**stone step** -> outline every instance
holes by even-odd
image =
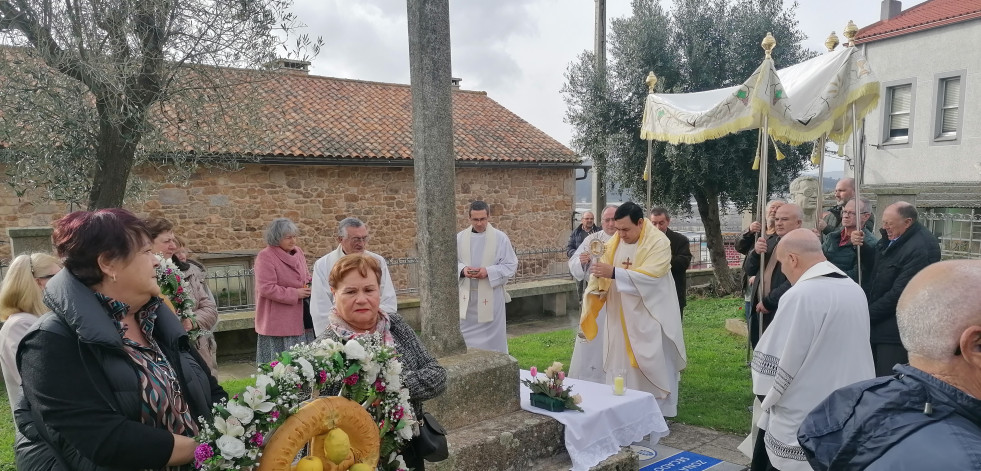
[[[533,462],[566,453],[563,445],[564,427],[556,421],[546,416],[523,411],[516,411],[468,426],[450,430],[447,436],[450,454],[446,460],[438,463],[427,463],[426,470],[433,471],[522,471],[538,468],[530,467]]]
[[[572,464],[564,446],[564,426],[550,417],[525,411],[517,411],[468,426],[449,431],[448,438],[450,454],[447,460],[437,463],[427,463],[426,469],[430,471],[524,471],[528,470],[559,471],[568,471]],[[627,448],[591,469],[607,471],[638,471],[638,456]]]
[[[623,448],[619,453],[608,458],[590,469],[592,471],[638,471],[639,467],[638,455],[627,448]],[[537,471],[569,471],[572,466],[572,462],[568,454],[564,452],[552,457],[537,460],[530,465],[527,469]]]

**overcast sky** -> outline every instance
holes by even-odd
[[[595,1],[591,0],[458,0],[450,2],[452,62],[452,76],[463,78],[462,89],[486,91],[490,97],[567,146],[573,131],[563,120],[566,107],[560,92],[568,66],[581,52],[593,46]],[[311,74],[381,82],[408,83],[409,75],[405,0],[295,0],[294,10],[308,27],[305,32],[325,38],[325,46],[312,65]],[[807,37],[806,47],[824,52],[823,42],[832,30],[844,41],[841,30],[850,18],[861,28],[879,20],[881,0],[800,0],[797,12],[801,27]],[[607,0],[607,21],[630,13],[630,0]],[[906,9],[925,0],[905,0],[902,7]],[[662,4],[670,8],[669,0],[661,0]]]

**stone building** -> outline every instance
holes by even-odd
[[[865,123],[865,167],[860,176],[864,190],[876,199],[877,221],[884,206],[902,200],[915,204],[921,210],[922,222],[941,239],[944,257],[981,257],[981,88],[978,80],[981,62],[981,0],[928,0],[903,11],[899,0],[883,0],[881,20],[859,30],[855,42],[863,51],[881,83],[879,109],[869,114]]]
[[[290,217],[302,229],[299,241],[310,263],[336,246],[337,222],[348,216],[358,216],[370,226],[369,249],[392,259],[413,256],[416,231],[415,188],[412,165],[411,99],[409,86],[314,76],[303,70],[262,71],[263,80],[257,89],[265,108],[255,140],[234,149],[208,149],[213,153],[249,156],[238,171],[201,170],[181,184],[164,183],[162,170],[148,166],[135,169],[134,173],[157,185],[140,201],[127,201],[126,207],[143,216],[158,215],[173,220],[193,251],[208,257],[233,259],[235,253],[247,258],[263,247],[262,229],[274,217]],[[578,155],[482,93],[453,88],[454,145],[457,165],[455,185],[458,227],[467,226],[464,208],[473,199],[484,199],[491,205],[492,223],[509,234],[516,248],[564,247],[574,212],[573,204],[575,171],[583,166]],[[18,196],[4,186],[0,190],[0,231],[5,237],[7,228],[49,225],[67,212],[64,204],[37,200],[37,194]],[[10,259],[10,244],[0,244],[0,258]]]

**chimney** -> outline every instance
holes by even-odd
[[[462,82],[462,78],[451,77],[451,85],[452,89],[459,89],[460,87],[460,83]]]
[[[266,69],[277,70],[290,73],[308,74],[311,62],[294,59],[284,58],[278,58],[265,64]]]
[[[901,1],[897,0],[883,0],[881,7],[881,16],[880,20],[885,21],[893,18],[899,15],[902,11],[902,5]]]

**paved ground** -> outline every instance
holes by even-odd
[[[688,451],[718,459],[724,462],[707,469],[714,471],[739,471],[749,465],[749,459],[736,448],[745,437],[669,421],[670,435],[661,439],[656,448],[657,454],[673,454],[679,451]],[[569,316],[538,320],[516,324],[508,324],[507,328],[509,337],[570,328],[578,325],[578,317]],[[254,362],[248,361],[219,362],[218,381],[248,377],[255,372]]]

